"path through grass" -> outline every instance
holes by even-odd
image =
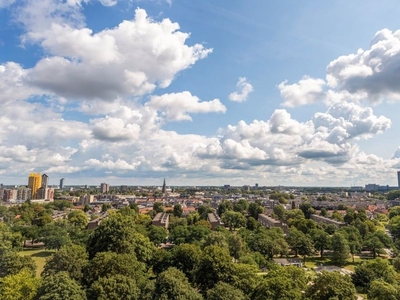
[[[35,262],[37,266],[36,272],[36,276],[40,278],[40,275],[43,270],[46,260],[49,257],[55,252],[53,251],[41,249],[36,249],[34,250],[24,250],[18,253],[23,256],[30,256]]]

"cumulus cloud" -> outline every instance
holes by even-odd
[[[0,104],[9,103],[16,100],[24,100],[30,97],[31,95],[41,93],[38,89],[28,85],[26,82],[27,71],[22,68],[19,64],[12,62],[8,62],[4,64],[0,64]]]
[[[383,116],[376,117],[373,113],[372,107],[362,107],[354,103],[339,102],[331,106],[326,113],[316,113],[313,119],[316,128],[321,130],[328,129],[332,143],[340,143],[340,142],[350,138],[355,138],[359,137],[368,138],[376,134],[384,132],[391,127],[391,120]]]
[[[244,77],[240,77],[239,80],[236,85],[238,91],[234,92],[229,95],[229,100],[236,102],[243,102],[247,100],[248,96],[253,90],[253,86],[249,83],[248,83],[246,78]]]
[[[308,104],[312,104],[318,102],[322,102],[325,98],[325,94],[324,89],[325,85],[325,81],[321,79],[316,79],[306,76],[297,83],[290,85],[285,81],[279,84],[278,88],[280,91],[281,96],[284,100],[283,105],[289,107],[295,107]]]
[[[220,113],[226,113],[226,107],[221,103],[219,99],[215,99],[210,101],[200,101],[199,97],[193,96],[190,92],[186,91],[185,92],[177,93],[165,94],[161,96],[151,96],[150,101],[146,103],[147,107],[160,111],[161,116],[165,116],[168,121],[183,121],[185,120],[190,121],[192,120],[189,113],[209,113],[213,112]]]
[[[124,120],[118,118],[108,117],[102,119],[92,120],[93,125],[92,127],[92,131],[95,138],[100,139],[115,141],[128,139],[131,140],[137,139],[140,133],[140,129],[139,125],[135,124],[125,124]]]
[[[395,159],[400,159],[400,147],[394,152],[396,153],[394,153],[392,158]]]
[[[119,2],[116,0],[99,0],[102,5],[110,7],[115,5]]]
[[[5,8],[11,5],[16,1],[14,0],[0,0],[0,9]]]
[[[138,96],[152,92],[157,86],[163,88],[169,86],[176,74],[194,64],[197,60],[205,58],[213,50],[204,48],[200,43],[192,46],[185,45],[190,34],[179,31],[179,25],[167,19],[157,22],[148,17],[144,9],[136,9],[134,20],[121,22],[117,27],[94,33],[89,28],[81,28],[60,22],[52,22],[50,27],[36,29],[36,26],[26,35],[26,39],[32,42],[39,43],[51,55],[47,58],[40,60],[34,68],[30,70],[28,80],[32,85],[64,97],[83,99],[102,99],[109,100],[117,97]],[[52,76],[56,72],[59,76]]]
[[[360,49],[354,54],[340,57],[329,64],[327,70],[327,79],[329,86],[336,89],[349,91],[351,93],[366,93],[368,98],[372,102],[380,101],[386,98],[393,100],[400,100],[400,88],[398,84],[400,80],[399,67],[400,69],[400,30],[393,32],[387,29],[384,29],[377,32],[371,43],[370,48],[366,50]]]
[[[400,165],[400,149],[390,161],[362,151],[357,146],[357,139],[367,139],[386,131],[391,127],[390,119],[375,114],[372,108],[360,105],[363,98],[379,99],[386,97],[393,99],[397,91],[389,74],[396,72],[398,32],[382,31],[372,40],[371,49],[340,58],[329,65],[326,80],[307,77],[292,85],[285,81],[278,85],[283,101],[283,106],[291,108],[320,102],[327,104],[327,109],[304,121],[297,120],[285,109],[277,109],[263,120],[241,121],[218,130],[214,136],[183,134],[163,128],[166,122],[192,120],[192,115],[202,113],[226,113],[226,108],[219,99],[203,101],[188,91],[146,96],[158,89],[168,87],[178,74],[213,52],[199,44],[188,45],[190,34],[181,31],[179,25],[168,19],[156,21],[149,17],[143,9],[136,9],[134,20],[127,20],[112,28],[94,31],[86,26],[83,11],[88,0],[44,1],[26,0],[16,15],[24,26],[23,43],[33,43],[44,49],[45,55],[32,69],[25,69],[17,63],[7,62],[0,66],[0,173],[14,175],[33,170],[56,174],[71,174],[83,176],[97,176],[156,177],[166,174],[180,179],[179,185],[194,179],[212,182],[217,178],[234,183],[256,180],[268,180],[272,172],[275,179],[315,183],[341,177],[346,181],[356,174],[367,174],[372,178],[381,178],[383,173]],[[252,85],[242,76],[237,83],[237,91],[228,95],[231,101],[244,102],[253,90]],[[103,5],[115,5],[118,0],[101,0]],[[71,120],[71,114],[79,110],[79,121]],[[368,82],[368,78],[378,78],[375,86]],[[0,1],[0,6],[13,1]]]

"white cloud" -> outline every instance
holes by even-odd
[[[9,103],[16,100],[24,100],[34,94],[40,93],[39,90],[32,87],[26,84],[25,79],[27,75],[27,71],[22,68],[19,64],[12,62],[8,62],[4,64],[0,64],[0,104]]]
[[[98,119],[92,120],[92,125],[93,123],[92,129],[94,137],[98,139],[115,141],[122,140],[133,140],[137,139],[140,133],[140,126],[136,124],[126,124],[122,119],[110,117],[107,117],[103,119]]]
[[[338,143],[349,138],[358,138],[356,137],[368,138],[376,134],[384,132],[391,127],[391,120],[383,116],[376,117],[373,113],[372,108],[368,107],[364,108],[354,103],[339,102],[331,106],[326,113],[316,113],[313,119],[316,128],[325,128],[331,131],[329,136],[336,135],[336,138],[333,138],[332,143]]]
[[[114,28],[94,33],[89,29],[76,27],[74,23],[66,24],[57,19],[50,22],[51,26],[27,26],[30,30],[26,36],[26,40],[39,43],[51,55],[47,58],[40,60],[34,68],[29,71],[29,83],[47,91],[67,98],[112,100],[117,97],[138,96],[152,92],[157,86],[163,88],[168,87],[178,72],[188,68],[198,60],[206,57],[213,50],[204,48],[200,43],[190,47],[185,44],[190,35],[179,31],[179,25],[167,19],[157,22],[148,17],[145,11],[141,9],[136,9],[134,21],[124,21]],[[59,76],[52,76],[55,72]]]
[[[398,148],[393,155],[393,157],[391,158],[396,159],[400,159],[400,147],[398,147]]]
[[[0,0],[0,9],[5,8],[11,5],[16,1],[14,0]]]
[[[400,31],[393,32],[387,29],[384,29],[377,32],[371,43],[370,48],[366,50],[360,49],[354,54],[340,57],[329,64],[327,68],[327,81],[330,87],[340,90],[344,90],[354,94],[361,93],[365,93],[368,100],[372,102],[380,101],[386,98],[390,100],[400,100],[400,87],[398,83],[400,80],[400,74],[398,71],[400,67]]]
[[[318,102],[323,102],[325,99],[325,94],[324,89],[325,85],[325,81],[321,79],[316,79],[305,76],[296,84],[288,85],[287,81],[281,82],[278,86],[281,96],[284,99],[283,106],[290,107],[295,107],[308,104],[312,104]]]
[[[186,120],[190,121],[192,120],[188,113],[212,113],[210,112],[225,113],[227,108],[221,103],[219,99],[215,99],[210,101],[200,101],[199,97],[193,96],[190,92],[186,91],[185,92],[177,93],[165,94],[161,96],[151,96],[150,101],[146,104],[146,108],[147,107],[160,111],[161,116],[165,116],[168,121],[182,121]]]
[[[119,2],[116,0],[99,0],[102,5],[110,7],[115,5]]]
[[[237,102],[243,102],[247,100],[248,99],[248,95],[253,91],[253,86],[249,83],[248,83],[246,78],[244,77],[240,77],[239,80],[236,85],[238,91],[236,92],[231,93],[229,96],[229,100]]]

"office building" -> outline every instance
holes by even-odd
[[[40,174],[41,173],[30,173],[29,177],[28,186],[31,190],[31,199],[39,199],[38,196],[38,191],[42,184],[42,178]]]
[[[59,184],[60,189],[63,189],[64,185],[64,178],[61,178],[60,181],[60,186]]]

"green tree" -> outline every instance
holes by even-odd
[[[187,220],[187,224],[189,225],[193,225],[202,219],[201,218],[201,217],[199,213],[197,212],[190,212],[187,217],[186,220]]]
[[[310,235],[312,239],[314,246],[319,252],[321,257],[323,257],[323,254],[324,250],[328,248],[330,244],[330,237],[328,233],[321,229],[313,229],[310,231]]]
[[[71,243],[71,240],[66,230],[60,227],[53,224],[49,224],[45,226],[39,231],[40,239],[42,241],[43,241],[46,249],[53,249],[58,250],[63,246]]]
[[[285,219],[286,209],[281,205],[275,205],[273,209],[274,214],[276,215],[279,220],[284,221],[285,221]]]
[[[263,255],[266,259],[271,259],[276,255],[280,254],[282,249],[281,248],[281,244],[277,242],[279,239],[274,238],[274,237],[264,233],[260,233],[255,236],[253,240],[249,245],[251,249],[252,250],[258,252]]]
[[[343,218],[345,223],[350,224],[356,219],[357,215],[355,212],[356,211],[352,208],[347,208],[346,210],[346,214]]]
[[[388,227],[391,233],[395,239],[398,239],[400,236],[400,214],[399,216],[395,216],[390,219],[389,222]]]
[[[183,214],[183,210],[181,205],[179,204],[175,204],[177,205],[174,205],[173,211],[173,215],[180,218],[180,216],[181,218]]]
[[[111,210],[111,206],[112,207],[110,203],[105,203],[102,205],[102,209],[101,211],[102,213],[106,213],[110,208]]]
[[[202,246],[204,247],[212,245],[216,245],[222,247],[228,248],[228,242],[226,237],[224,233],[216,231],[215,231],[213,232],[212,232],[208,235],[206,237],[203,241]]]
[[[340,265],[344,265],[347,261],[350,251],[350,249],[347,241],[345,237],[345,236],[340,233],[335,233],[331,238],[331,243],[332,255],[331,259],[334,264]]]
[[[178,245],[186,242],[187,241],[190,234],[190,233],[187,226],[178,225],[180,226],[173,227],[170,231],[169,235],[169,239],[173,242]]]
[[[241,290],[244,294],[250,295],[254,290],[259,282],[260,277],[256,274],[259,272],[259,268],[254,265],[249,265],[240,263],[236,263],[232,265],[231,276],[226,281],[234,287]]]
[[[396,279],[396,273],[392,265],[390,265],[388,260],[380,258],[376,258],[371,260],[365,261],[355,267],[355,271],[352,275],[352,280],[355,285],[361,288],[366,292],[369,288],[372,281],[377,280],[382,280],[388,283],[394,283]]]
[[[308,286],[306,293],[306,297],[311,300],[321,300],[334,299],[349,300],[353,300],[357,299],[356,294],[356,290],[349,276],[342,276],[338,271],[331,272],[323,271],[321,274],[317,274],[313,284]]]
[[[31,275],[34,276],[36,272],[36,264],[31,257],[27,256],[21,256],[14,251],[8,250],[9,251],[0,252],[0,278],[5,277],[9,275],[14,275],[20,272],[24,269],[30,272]]]
[[[374,232],[367,235],[364,240],[363,245],[366,249],[372,252],[373,256],[373,258],[376,258],[376,255],[380,253],[386,246],[389,246],[386,244],[385,246],[385,241],[387,244],[391,243],[390,239],[384,232],[380,232],[384,234],[383,235],[378,232]]]
[[[263,213],[264,211],[264,207],[260,204],[256,202],[253,202],[249,204],[248,211],[249,215],[255,219],[256,220],[258,220],[258,215]]]
[[[389,192],[388,192],[386,196],[388,200],[394,200],[400,197],[400,190],[394,190]]]
[[[392,260],[392,264],[394,268],[396,271],[396,272],[400,273],[400,257],[398,256]]]
[[[203,300],[202,296],[195,290],[191,286],[186,276],[182,272],[175,268],[170,268],[165,271],[159,274],[156,280],[154,296],[153,300],[178,300],[182,299],[193,300]]]
[[[137,300],[141,299],[140,294],[140,290],[137,285],[134,279],[128,277],[123,275],[111,275],[113,276],[101,277],[91,285],[88,294],[88,299],[99,300],[118,300],[122,299],[127,300]]]
[[[228,244],[230,255],[237,261],[244,252],[246,247],[246,243],[245,242],[239,234],[233,234],[228,237]]]
[[[233,286],[223,282],[218,282],[214,287],[214,288],[208,290],[206,296],[206,300],[234,300],[232,299],[239,300],[245,300],[247,299],[242,291],[233,287]]]
[[[53,222],[53,219],[50,214],[46,213],[43,213],[42,215],[35,219],[36,221],[36,225],[40,227],[42,227]]]
[[[184,273],[189,279],[192,283],[194,276],[194,272],[201,260],[202,252],[198,245],[190,244],[182,244],[173,248],[172,253],[171,266],[175,267]]]
[[[400,292],[399,287],[385,282],[381,280],[375,280],[371,282],[370,287],[368,290],[368,300],[379,300],[383,299],[388,300],[398,300],[400,295]]]
[[[346,226],[337,231],[339,232],[345,236],[349,246],[349,250],[352,257],[353,263],[354,261],[354,255],[355,255],[361,251],[362,243],[361,245],[362,238],[358,230],[353,226]]]
[[[102,221],[100,225],[93,231],[89,237],[87,245],[87,250],[89,254],[89,258],[93,258],[98,252],[112,251],[118,253],[135,253],[137,258],[139,261],[148,262],[150,261],[155,250],[155,248],[148,238],[135,231],[135,223],[131,218],[117,214],[115,214]]]
[[[252,231],[256,229],[260,226],[260,224],[257,220],[250,216],[249,218],[248,216],[246,223],[246,227],[247,229]]]
[[[203,254],[197,267],[195,273],[195,281],[199,287],[201,291],[205,292],[209,289],[213,288],[216,283],[220,281],[229,282],[230,275],[232,270],[232,260],[229,254],[228,249],[219,247],[219,246],[212,245],[205,248]]]
[[[344,217],[343,219],[342,213],[341,215],[338,211],[334,211],[332,214],[331,218],[340,222],[344,222]]]
[[[85,229],[87,226],[88,222],[88,218],[86,214],[81,210],[74,210],[70,212],[67,217],[69,222],[73,225],[79,227],[77,228]]]
[[[314,208],[312,206],[309,202],[304,202],[299,205],[299,208],[303,213],[306,219],[310,219],[312,214],[316,213],[315,212]]]
[[[135,279],[138,285],[141,286],[146,279],[144,273],[147,266],[143,263],[138,261],[135,256],[130,253],[120,254],[112,252],[100,252],[90,261],[88,266],[85,270],[85,281],[89,287],[92,283],[100,278],[109,276],[118,275],[123,275]]]
[[[85,213],[90,211],[91,210],[91,206],[90,205],[86,203],[84,206],[83,210]]]
[[[328,216],[328,212],[327,212],[326,208],[322,207],[324,208],[321,208],[320,215],[326,217]]]
[[[237,228],[245,226],[246,222],[246,220],[245,218],[241,213],[233,211],[227,211],[222,214],[222,220],[224,223],[224,224],[228,226],[231,231]]]
[[[265,280],[259,281],[258,285],[253,293],[252,299],[257,300],[269,299],[273,300],[286,299],[298,300],[302,299],[302,292],[305,288],[307,283],[307,279],[304,270],[294,267],[281,267],[277,266],[272,268],[264,278]]]
[[[40,284],[40,280],[32,275],[31,270],[23,269],[18,273],[10,275],[0,280],[0,294],[2,300],[32,300],[36,293],[37,288]]]
[[[262,300],[266,299],[271,300],[278,300],[282,299],[293,300],[298,300],[302,299],[302,295],[301,290],[297,289],[293,287],[293,281],[287,278],[283,277],[276,277],[274,278],[270,278],[262,280],[255,290],[253,294],[252,300]]]
[[[151,242],[152,242],[157,246],[161,244],[162,243],[164,243],[167,237],[167,232],[165,228],[163,227],[151,225],[148,234],[148,236]]]
[[[24,227],[24,231],[23,233],[24,237],[30,239],[32,244],[39,238],[39,228],[36,226],[31,226],[27,227]]]
[[[58,251],[53,254],[49,259],[47,259],[41,276],[46,277],[54,275],[62,271],[68,272],[69,277],[79,282],[83,279],[83,271],[86,267],[88,263],[88,255],[85,248],[81,246],[75,245],[63,246],[59,251]]]
[[[305,261],[306,256],[310,255],[313,253],[314,247],[313,249],[313,244],[311,238],[306,235],[302,232],[292,227],[289,231],[288,235],[286,237],[287,242],[292,250],[295,254],[295,256],[300,255],[302,255]]]
[[[153,206],[153,210],[157,213],[164,212],[164,208],[162,203],[160,202],[154,202]]]
[[[249,205],[248,201],[244,199],[239,199],[233,206],[233,210],[237,212],[239,212],[243,214],[246,212],[249,206]]]
[[[51,206],[60,211],[64,211],[68,208],[72,208],[73,206],[72,202],[64,200],[55,200],[52,204],[51,202]]]
[[[400,206],[395,206],[389,209],[389,211],[388,218],[391,219],[396,216],[400,216]]]
[[[231,202],[227,200],[223,200],[218,206],[217,211],[218,215],[221,216],[226,212],[228,211],[232,211],[233,209],[233,207],[232,202]]]
[[[36,300],[87,300],[86,295],[83,289],[74,280],[69,277],[67,272],[60,272],[56,274],[48,277],[43,281],[41,286],[38,289],[36,294],[34,298]]]

